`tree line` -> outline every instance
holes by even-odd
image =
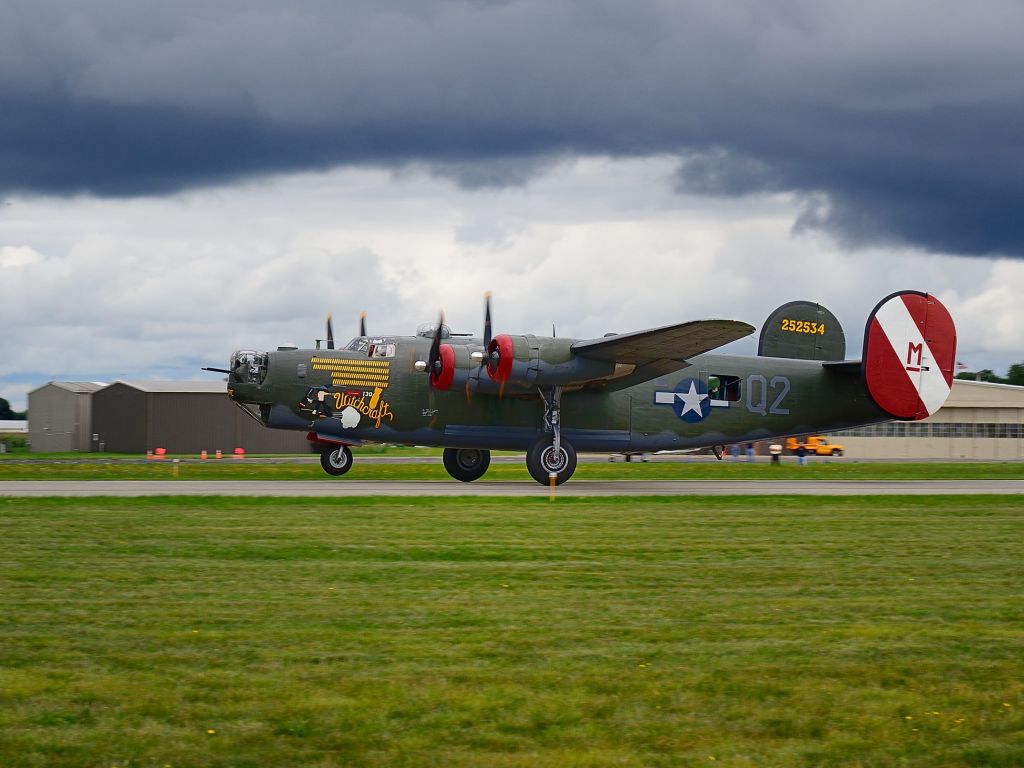
[[[996,374],[990,369],[985,369],[975,372],[964,372],[956,375],[955,379],[1016,385],[1019,386],[1024,386],[1024,362],[1010,365],[1006,376],[1002,377]]]
[[[25,420],[27,417],[27,411],[23,412],[17,412],[12,410],[8,400],[0,397],[0,420]]]

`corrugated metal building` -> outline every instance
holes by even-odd
[[[91,395],[105,385],[94,382],[50,382],[28,393],[29,428],[28,429],[30,452],[57,452],[94,450],[92,443]]]
[[[834,433],[835,441],[845,445],[847,456],[859,458],[913,458],[1009,460],[1024,459],[1024,387],[992,383],[955,380],[949,397],[943,407],[934,415],[919,422],[904,422],[892,421]]]
[[[248,453],[309,453],[312,445],[305,439],[305,433],[267,429],[247,415],[227,398],[224,382],[169,382],[165,381],[127,382],[119,381],[93,393],[93,427],[106,451],[138,454],[164,447],[169,453],[189,454],[206,450],[212,455],[218,449],[228,454],[240,446]]]

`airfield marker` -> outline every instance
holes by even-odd
[[[555,490],[557,478],[558,476],[556,472],[549,472],[549,482],[550,484],[549,501],[553,501],[555,497]]]

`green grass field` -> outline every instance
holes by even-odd
[[[0,766],[929,766],[1019,766],[1024,764],[1024,501],[1009,497],[797,498],[501,499],[0,499]]]
[[[606,480],[811,479],[835,480],[844,479],[884,480],[915,479],[1024,479],[1024,462],[991,463],[983,462],[853,462],[842,459],[814,459],[806,466],[798,466],[794,458],[776,466],[766,463],[687,461],[635,463],[581,462],[572,480]],[[150,462],[117,460],[79,463],[36,463],[0,462],[0,480],[247,480],[331,480],[316,460],[299,463],[264,463],[250,460],[192,461],[185,462],[157,461]],[[350,472],[334,482],[343,483],[350,480],[442,480],[454,482],[439,463],[380,463],[360,462],[358,455]],[[532,482],[523,461],[493,463],[481,482],[500,480]]]

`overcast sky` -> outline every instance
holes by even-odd
[[[958,325],[961,361],[1001,371],[1024,356],[1024,77],[1024,7],[1021,3],[732,1],[486,2],[192,2],[0,0],[0,395],[21,408],[27,391],[52,379],[198,378],[200,365],[223,365],[233,347],[313,342],[331,310],[340,337],[354,332],[362,309],[374,333],[406,333],[443,307],[458,330],[480,331],[483,291],[494,290],[497,330],[587,336],[711,316],[761,323],[774,306],[798,298],[820,301],[838,314],[856,355],[867,314],[881,296],[903,287],[931,291],[945,301]]]

